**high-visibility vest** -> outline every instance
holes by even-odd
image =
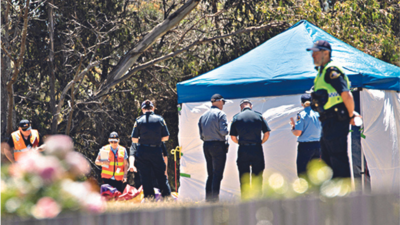
[[[104,150],[105,150],[109,152],[109,159],[110,163],[108,167],[108,168],[104,166],[102,168],[101,177],[104,178],[109,179],[113,177],[114,175],[115,180],[120,181],[123,179],[124,175],[124,167],[125,151],[126,151],[124,147],[120,146],[118,146],[117,155],[115,156],[112,150],[110,145],[103,146]]]
[[[18,161],[21,157],[21,156],[25,154],[30,150],[32,146],[27,147],[25,144],[24,138],[21,133],[20,131],[16,131],[11,134],[11,135],[14,145],[14,157],[15,161]],[[30,143],[32,144],[35,142],[39,143],[40,139],[39,138],[39,133],[37,130],[33,129],[31,131]]]
[[[314,80],[314,91],[317,91],[321,89],[325,89],[328,93],[328,100],[323,107],[324,107],[324,110],[327,110],[336,105],[343,102],[342,98],[333,87],[333,86],[328,83],[325,82],[325,78],[326,72],[328,68],[335,67],[344,75],[344,79],[345,79],[347,83],[348,89],[350,89],[350,82],[348,78],[345,74],[342,67],[338,63],[331,61],[327,64],[326,64],[322,71],[319,71],[315,79]]]

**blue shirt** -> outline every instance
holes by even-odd
[[[165,120],[160,116],[153,113],[155,112],[147,112],[137,119],[134,125],[131,136],[133,138],[139,138],[139,144],[154,145],[160,145],[162,137],[169,136],[169,132]]]
[[[271,131],[267,123],[263,117],[261,113],[256,112],[249,108],[244,108],[242,111],[234,116],[231,126],[230,135],[233,136],[238,136],[239,144],[254,143],[262,143],[261,134],[266,132]]]
[[[111,146],[110,144],[110,148],[114,154],[115,157],[117,154],[117,150],[119,149],[113,149]],[[125,150],[124,159],[128,159],[128,156],[126,148]],[[99,152],[98,155],[99,156],[100,156],[101,150],[105,147],[102,147]],[[113,176],[109,179],[115,180],[115,177]]]
[[[295,123],[295,130],[299,130],[303,132],[301,134],[298,138],[298,142],[307,142],[320,141],[321,133],[321,124],[319,120],[319,114],[311,109],[311,107],[307,107],[297,115],[297,120]]]
[[[201,140],[206,141],[226,141],[225,137],[228,133],[228,128],[226,114],[216,106],[212,106],[211,108],[200,117],[198,124],[200,136]]]

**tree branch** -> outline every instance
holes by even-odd
[[[137,72],[162,61],[164,61],[168,59],[178,55],[190,49],[195,46],[221,39],[240,34],[245,33],[257,31],[264,31],[272,28],[279,27],[288,27],[289,24],[285,22],[273,22],[266,25],[256,27],[252,27],[244,28],[232,33],[219,36],[210,38],[203,38],[196,41],[184,48],[179,50],[163,56],[152,60],[142,64],[136,67],[129,71],[129,73],[119,79],[114,80],[112,83],[108,84],[109,89],[110,88],[115,85],[128,79],[132,76]],[[99,97],[95,96],[95,99]]]
[[[117,65],[108,75],[106,83],[100,87],[99,91],[94,96],[100,96],[109,91],[109,89],[115,85],[115,80],[120,78],[124,76],[127,71],[132,67],[137,60],[139,56],[155,42],[158,38],[162,36],[168,31],[174,27],[188,14],[199,4],[200,0],[190,0],[172,14],[165,20],[160,24],[153,28],[151,32],[147,34],[144,38],[136,47],[132,49],[120,59]],[[113,85],[109,85],[112,83]]]

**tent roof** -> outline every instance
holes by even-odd
[[[284,32],[274,37],[242,56],[209,72],[194,78],[177,84],[178,98],[178,103],[208,101],[214,93],[219,93],[228,99],[255,97],[289,95],[303,93],[311,88],[313,84],[313,80],[317,73],[314,67],[311,53],[305,50],[318,40],[326,40],[332,45],[332,59],[342,64],[351,82],[352,87],[363,87],[371,89],[390,90],[400,91],[400,67],[384,62],[360,51],[334,37],[307,21],[302,20]]]

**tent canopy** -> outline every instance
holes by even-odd
[[[313,80],[317,73],[314,67],[311,53],[306,51],[316,40],[326,40],[332,45],[332,59],[342,64],[351,82],[352,87],[360,87],[372,89],[400,91],[400,68],[375,58],[341,41],[307,21],[302,20],[284,32],[276,36],[244,55],[228,63],[197,77],[177,84],[178,96],[178,103],[209,101],[211,96],[215,93],[220,93],[227,99],[300,94],[311,88],[313,84]]]

